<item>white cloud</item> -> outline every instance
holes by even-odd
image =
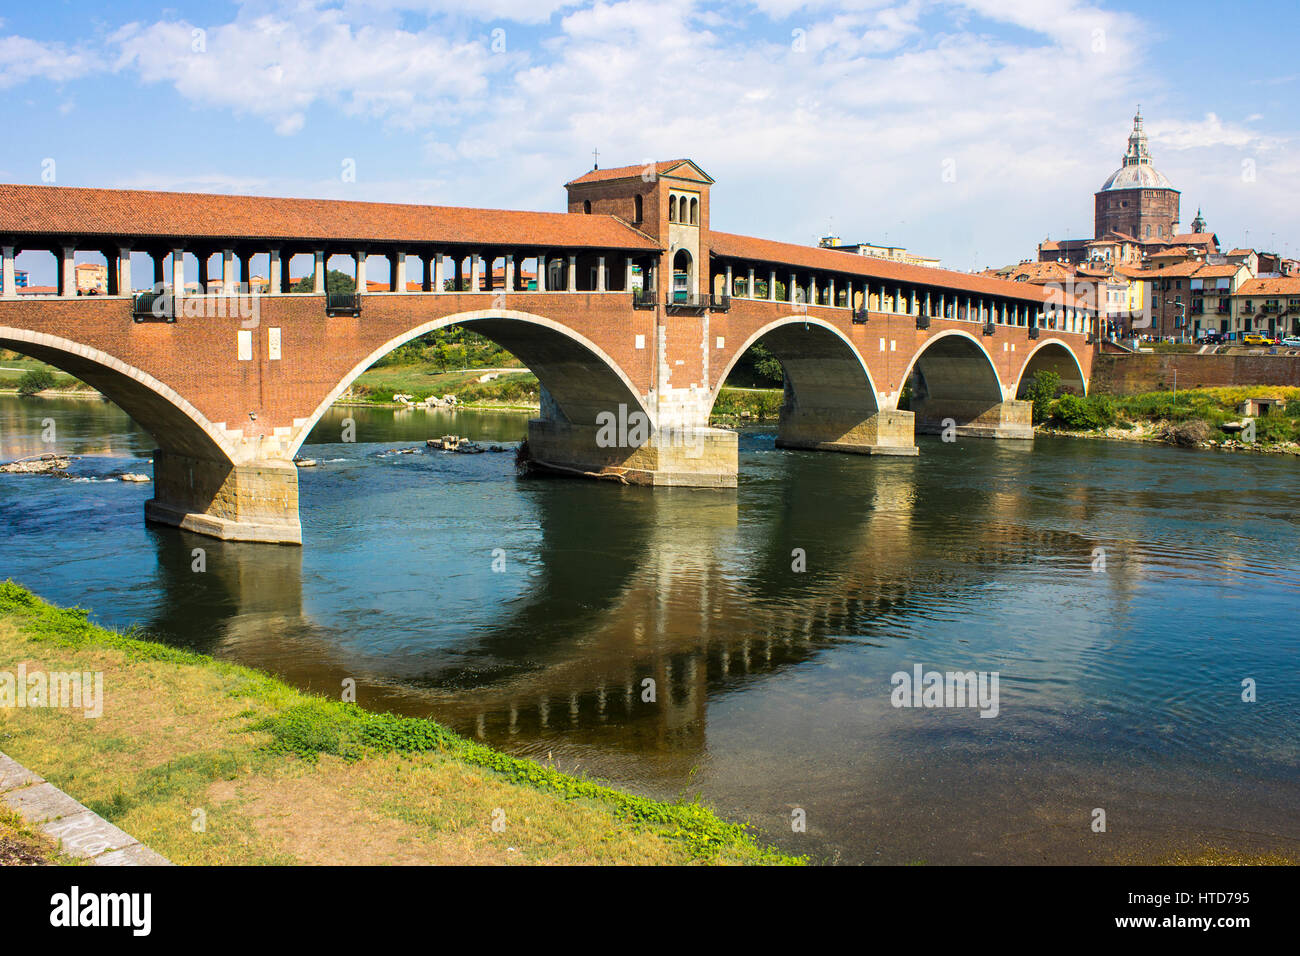
[[[78,49],[70,49],[63,43],[49,43],[15,35],[0,37],[0,89],[7,89],[34,79],[42,79],[55,83],[63,83],[84,77],[102,68],[102,63],[96,55]]]
[[[1266,135],[1237,123],[1226,123],[1214,113],[1207,113],[1201,120],[1171,119],[1145,123],[1149,138],[1163,147],[1178,150],[1194,149],[1218,146],[1226,146],[1238,149],[1267,149],[1275,147],[1281,142],[1277,137]],[[1257,114],[1247,118],[1247,122],[1259,119]]]
[[[487,74],[504,66],[509,57],[494,57],[483,43],[451,37],[436,28],[417,33],[400,29],[349,24],[340,10],[303,7],[233,21],[198,34],[191,24],[178,21],[127,25],[110,37],[118,52],[117,69],[133,71],[144,83],[170,82],[181,95],[198,105],[223,108],[269,120],[280,134],[290,134],[302,128],[308,109],[322,102],[352,117],[366,116],[406,127],[425,126],[471,107],[487,90]]]

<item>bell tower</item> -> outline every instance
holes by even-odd
[[[714,181],[689,158],[606,169],[596,168],[566,184],[569,213],[614,215],[622,219],[658,241],[666,250],[657,272],[665,278],[659,282],[659,298],[684,295],[693,297],[707,292],[709,189]]]

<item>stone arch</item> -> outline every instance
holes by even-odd
[[[296,423],[289,447],[290,456],[300,448],[314,425],[360,374],[393,349],[422,335],[453,325],[463,325],[510,350],[535,374],[551,398],[551,407],[542,409],[543,417],[557,416],[561,421],[580,426],[593,426],[602,412],[618,413],[619,405],[625,405],[628,413],[641,412],[654,424],[654,410],[647,406],[640,392],[617,362],[593,342],[563,324],[532,313],[503,309],[482,309],[436,318],[415,326],[384,342],[356,364],[338,383],[303,423]]]
[[[1062,340],[1051,338],[1040,343],[1026,357],[1018,378],[1016,388],[1016,398],[1025,399],[1027,389],[1035,374],[1041,370],[1055,371],[1060,377],[1061,388],[1082,396],[1087,393],[1087,382],[1081,365],[1073,350]]]
[[[918,350],[902,380],[911,386],[910,405],[917,433],[942,434],[949,425],[955,426],[958,434],[974,437],[1033,437],[1027,411],[1022,417],[1015,403],[1004,402],[1004,390],[992,357],[981,342],[963,330],[946,330],[928,339]]]
[[[102,351],[53,335],[8,327],[0,327],[0,347],[30,356],[76,377],[97,390],[118,406],[157,441],[160,448],[196,458],[237,463],[249,455],[226,431],[223,426],[209,420],[174,389],[144,372]]]
[[[872,376],[860,353],[844,333],[830,323],[812,316],[790,315],[761,326],[735,351],[713,385],[710,406],[715,403],[728,374],[742,355],[760,340],[781,362],[786,374],[785,398],[780,413],[777,443],[783,447],[867,453],[915,454],[910,415],[890,409],[882,410]]]

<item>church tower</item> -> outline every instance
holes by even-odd
[[[1100,239],[1113,232],[1133,237],[1141,241],[1167,239],[1178,233],[1180,193],[1165,176],[1153,166],[1139,108],[1135,116],[1122,166],[1111,175],[1095,195],[1095,238]]]

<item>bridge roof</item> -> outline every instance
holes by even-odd
[[[1024,300],[1038,304],[1062,298],[1045,286],[931,267],[912,265],[845,252],[830,248],[808,246],[711,231],[709,235],[713,254],[722,256],[861,276],[865,278],[899,282],[951,291]],[[1083,308],[1086,303],[1076,297],[1064,296],[1064,302]]]
[[[615,216],[554,213],[339,200],[303,199],[157,191],[0,184],[0,234],[134,239],[319,241],[388,244],[427,244],[618,249],[660,251],[658,242]]]

